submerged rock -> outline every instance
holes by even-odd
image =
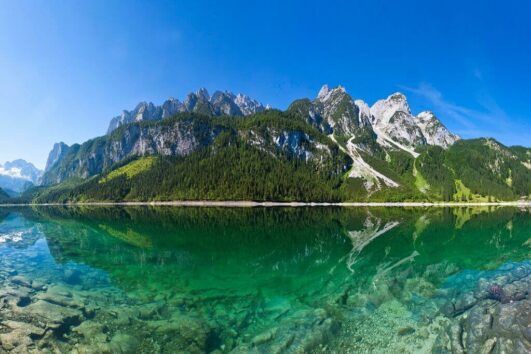
[[[81,311],[74,309],[57,305],[43,300],[38,300],[38,301],[27,306],[24,310],[26,314],[35,318],[38,322],[43,324],[48,328],[56,329],[61,328],[66,328],[80,323],[84,319]]]
[[[341,325],[339,321],[330,316],[326,310],[322,309],[310,310],[300,311],[284,321],[277,327],[261,333],[256,336],[248,343],[244,343],[236,347],[231,353],[237,354],[242,353],[279,353],[283,352],[292,353],[305,353],[314,351],[321,347],[324,347],[339,331]]]
[[[149,331],[160,337],[164,338],[163,347],[163,352],[178,351],[183,351],[191,353],[202,353],[206,351],[207,343],[211,330],[207,323],[198,319],[181,315],[177,315],[168,320],[148,321],[147,324]]]
[[[460,308],[464,311],[454,311],[448,314],[453,318],[440,335],[434,350],[439,353],[453,352],[490,353],[531,353],[531,301],[529,297],[531,286],[531,262],[525,262],[518,266],[505,266],[496,271],[492,276],[479,279],[477,287],[461,294],[452,302],[456,308],[455,304],[468,304]],[[445,345],[445,338],[451,342],[451,349]]]

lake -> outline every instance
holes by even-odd
[[[479,353],[528,353],[531,349],[531,215],[529,209],[484,207],[480,208],[318,208],[71,207],[0,208],[0,352],[143,353],[297,353],[314,352],[355,353]]]

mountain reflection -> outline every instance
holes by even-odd
[[[36,227],[45,238],[51,253],[58,263],[76,262],[106,271],[120,285],[126,288],[135,287],[143,276],[187,278],[186,282],[201,287],[208,283],[208,279],[238,279],[264,286],[271,283],[268,279],[289,279],[289,283],[299,283],[294,275],[304,273],[304,279],[325,283],[330,280],[322,276],[333,271],[346,277],[353,272],[353,282],[360,280],[359,273],[366,280],[374,276],[411,267],[413,271],[423,271],[428,265],[444,262],[453,264],[456,269],[495,267],[504,261],[503,251],[521,249],[521,257],[527,256],[529,223],[528,212],[510,208],[486,210],[443,209],[327,208],[158,208],[144,207],[118,208],[42,207],[33,209],[23,208],[18,212],[29,226],[22,234],[35,235]],[[4,243],[17,234],[3,236]],[[13,216],[4,216],[4,223],[13,220]]]

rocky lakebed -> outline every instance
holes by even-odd
[[[317,279],[304,274],[313,286],[296,284],[296,278],[275,279],[275,286],[290,290],[283,293],[269,289],[263,285],[234,290],[230,287],[220,289],[213,281],[224,284],[234,282],[229,271],[226,279],[211,269],[200,268],[195,271],[212,272],[211,277],[201,287],[190,280],[175,281],[177,275],[166,269],[169,255],[136,253],[138,247],[101,253],[99,249],[75,247],[72,239],[62,238],[62,247],[71,247],[68,254],[58,255],[54,233],[61,229],[50,229],[17,216],[7,220],[0,228],[0,353],[329,353],[529,353],[531,349],[531,261],[525,259],[500,261],[494,266],[484,270],[468,269],[450,259],[419,267],[412,266],[423,261],[416,252],[378,267],[374,274],[357,282],[348,281],[352,276],[349,266],[356,272],[367,258],[380,257],[378,251],[363,257],[358,238],[370,239],[389,224],[365,223],[364,234],[355,233],[354,259],[335,257],[326,274],[320,271]],[[114,265],[125,266],[134,253],[147,272],[120,268],[114,273],[96,266],[90,259],[111,258]],[[306,245],[305,253],[314,265],[333,255],[327,251],[316,258],[314,252],[326,245],[316,245],[314,249]],[[272,263],[273,269],[292,266],[301,253],[286,263]],[[180,267],[190,267],[190,255],[179,254]],[[389,254],[392,244],[387,242],[382,249]],[[132,279],[142,285],[132,285]],[[81,253],[85,262],[79,262]]]

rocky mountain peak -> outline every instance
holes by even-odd
[[[159,107],[151,102],[140,102],[132,111],[124,110],[120,115],[113,118],[110,123],[108,130],[108,135],[120,126],[134,122],[149,120],[158,120],[171,117],[180,112],[193,112],[202,114],[218,116],[221,115],[244,116],[264,111],[266,107],[256,100],[242,94],[236,95],[229,91],[217,91],[211,96],[206,88],[202,88],[194,92],[188,94],[184,102],[182,102],[172,97],[167,100]]]
[[[197,97],[203,100],[208,101],[210,100],[210,96],[208,90],[205,88],[201,88],[197,91],[196,92]]]
[[[423,112],[417,117],[413,116],[406,97],[403,93],[396,92],[383,99],[378,101],[371,107],[361,99],[353,100],[342,85],[331,89],[328,85],[323,85],[316,98],[313,102],[299,100],[296,106],[291,106],[301,114],[307,114],[306,120],[327,134],[333,133],[347,137],[360,136],[367,136],[366,132],[371,130],[376,134],[378,143],[384,146],[402,149],[415,156],[417,155],[414,151],[415,147],[426,144],[439,145],[446,148],[459,138],[450,133],[431,112]],[[360,128],[365,129],[360,135]]]
[[[362,114],[367,117],[370,117],[370,108],[368,104],[364,101],[360,99],[356,99],[354,102],[355,104],[359,109],[361,114]]]
[[[460,139],[460,137],[450,132],[435,115],[432,111],[425,111],[420,113],[416,116],[417,125],[421,130],[426,140],[426,143],[430,145],[437,145],[446,148],[453,144],[456,141]]]
[[[322,99],[328,94],[330,90],[327,84],[326,84],[324,85],[323,85],[318,93],[317,98],[318,99]]]
[[[168,100],[163,103],[162,108],[162,115],[161,119],[168,118],[174,115],[183,110],[183,103],[179,101],[179,100],[172,97],[171,96]]]
[[[411,111],[405,95],[399,92],[397,92],[387,97],[387,99],[377,101],[371,108],[371,112],[375,120],[379,120],[384,122],[388,122],[391,117],[397,112],[402,112],[411,115]]]
[[[394,101],[407,101],[407,100],[406,96],[402,93],[400,92],[396,92],[388,96],[387,100]]]
[[[316,100],[322,102],[328,101],[339,95],[344,94],[346,94],[346,91],[344,87],[340,85],[339,84],[336,88],[330,89],[328,85],[324,84],[326,85],[323,85],[318,94]]]
[[[49,171],[56,163],[62,159],[68,150],[69,146],[63,142],[58,142],[60,143],[55,143],[48,157],[45,168],[45,172]]]
[[[270,109],[270,106],[265,106],[256,100],[244,94],[238,93],[234,99],[235,104],[239,107],[243,114],[244,115],[249,115],[255,113],[261,112],[267,109]]]

